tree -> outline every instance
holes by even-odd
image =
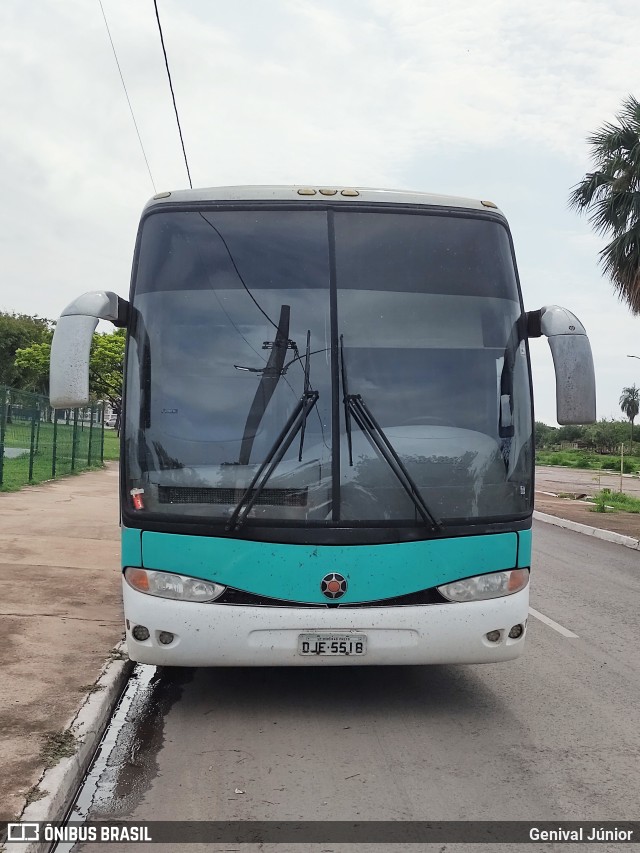
[[[583,180],[574,187],[568,203],[580,213],[589,211],[589,219],[598,235],[610,235],[613,239],[600,253],[600,261],[605,274],[610,278],[616,291],[622,300],[626,301],[634,314],[640,313],[640,102],[630,95],[623,103],[621,111],[616,117],[617,124],[605,123],[603,127],[587,138],[595,171],[586,174]]]
[[[595,449],[598,453],[605,454],[616,453],[624,439],[626,432],[626,425],[624,421],[619,421],[602,419],[595,423],[582,428],[584,431],[583,439],[588,447]]]
[[[16,364],[16,353],[19,349],[38,344],[48,344],[51,339],[52,322],[46,319],[22,314],[0,312],[0,385],[36,390],[31,385],[33,377],[25,373],[22,367]]]
[[[92,343],[90,359],[90,391],[96,399],[108,399],[116,413],[120,414],[121,406],[125,345],[125,329],[117,329],[109,334],[94,334]]]
[[[621,409],[630,421],[631,439],[633,443],[633,423],[640,410],[640,390],[634,385],[623,388],[623,392],[619,400]]]
[[[93,400],[108,400],[118,414],[121,408],[122,384],[125,344],[125,329],[118,329],[111,333],[95,333],[92,340],[89,370],[89,383],[90,395]],[[34,386],[41,388],[43,393],[48,393],[49,366],[51,343],[45,342],[26,347],[17,351],[15,358],[16,365]]]
[[[542,422],[536,421],[534,427],[534,436],[536,449],[540,449],[556,443],[557,441],[557,429],[549,426]]]
[[[45,395],[48,393],[48,377],[51,345],[50,341],[35,343],[28,347],[16,350],[15,359],[15,367],[20,373],[20,380],[16,384],[22,389]]]
[[[583,435],[583,427],[579,425],[566,425],[556,429],[555,439],[557,443],[566,442],[575,442],[580,440]]]

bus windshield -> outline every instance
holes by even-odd
[[[128,350],[125,424],[125,483],[137,512],[167,521],[224,527],[242,506],[242,529],[255,525],[351,526],[358,524],[414,527],[428,535],[443,525],[524,516],[531,510],[532,454],[531,394],[526,343],[517,332],[522,311],[508,231],[496,217],[426,208],[215,206],[153,212],[143,220],[134,270],[132,327]],[[356,412],[358,397],[384,439],[385,452]],[[299,411],[305,411],[289,442],[283,432]]]

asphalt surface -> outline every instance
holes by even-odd
[[[580,470],[555,466],[536,466],[536,478],[535,483],[536,491],[545,491],[559,493],[563,492],[582,493],[591,495],[603,488],[608,488],[614,491],[619,491],[621,478],[619,472],[611,472],[596,470]],[[625,493],[640,498],[640,478],[632,475],[622,475],[622,489]]]
[[[122,715],[128,717],[98,786],[84,795],[92,818],[140,820],[470,820],[637,820],[640,776],[640,733],[636,708],[640,685],[638,598],[640,591],[640,555],[632,550],[536,522],[531,606],[555,625],[530,617],[527,650],[517,662],[488,666],[315,669],[240,669],[153,671],[150,667],[137,677],[148,686],[140,688]],[[152,845],[149,850],[327,851],[404,850],[470,851],[489,847],[472,845],[324,845]],[[498,850],[560,849],[560,845],[498,845]],[[589,849],[616,850],[620,845],[600,844]],[[148,845],[119,845],[120,850],[139,850]],[[100,851],[101,844],[89,844],[76,849]]]

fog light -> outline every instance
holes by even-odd
[[[501,634],[500,630],[494,630],[487,633],[486,636],[487,640],[494,643],[498,642],[500,640]]]
[[[135,639],[139,641],[144,641],[148,639],[150,635],[149,630],[144,626],[140,625],[136,625],[132,630],[132,634]]]
[[[523,635],[524,629],[523,625],[519,624],[513,626],[509,632],[508,636],[512,639],[516,639]]]
[[[158,635],[158,641],[164,645],[168,645],[172,643],[174,639],[174,636],[171,632],[161,631]]]

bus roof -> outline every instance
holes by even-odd
[[[354,187],[342,187],[319,185],[247,185],[191,189],[157,193],[147,204],[145,210],[163,203],[180,204],[187,204],[195,202],[244,201],[310,201],[314,199],[319,201],[354,202],[420,205],[477,210],[491,209],[501,214],[496,205],[490,201],[409,191]]]

